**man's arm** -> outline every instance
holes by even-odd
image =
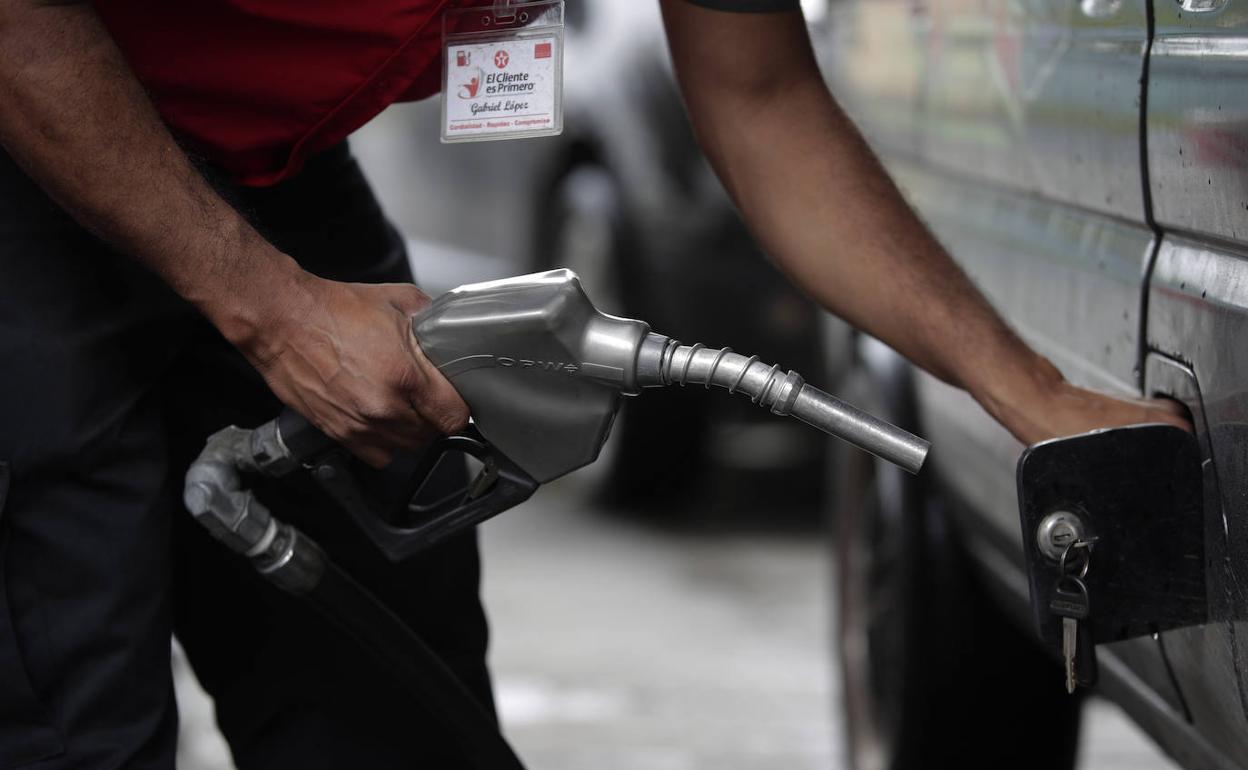
[[[683,0],[661,0],[675,68],[699,142],[764,248],[793,280],[828,309],[885,342],[934,375],[969,392],[991,414],[1025,444],[1111,425],[1151,422],[1185,424],[1174,405],[1164,401],[1124,401],[1070,386],[1049,362],[1026,346],[1006,325],[908,207],[863,139],[832,98],[820,76],[801,13],[729,13],[703,9]]]
[[[157,272],[179,294],[193,304],[259,369],[276,395],[369,462],[383,464],[395,448],[412,447],[436,433],[456,430],[466,422],[467,410],[452,387],[421,354],[408,329],[408,319],[429,301],[415,286],[342,284],[316,279],[268,243],[205,183],[170,135],[90,4],[0,0],[0,143],[36,182],[87,229]]]

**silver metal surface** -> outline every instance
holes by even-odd
[[[1160,225],[1248,245],[1248,98],[1248,2],[1241,0],[1179,4],[1171,0],[1153,0],[1157,32],[1150,57],[1147,124],[1148,159],[1154,215]]]
[[[917,128],[918,156],[881,141],[891,171],[907,164],[900,185],[944,243],[1016,329],[1076,383],[1126,395],[1140,395],[1140,372],[1148,346],[1193,364],[1202,382],[1186,400],[1200,420],[1210,414],[1208,475],[1223,500],[1207,527],[1210,558],[1211,597],[1242,612],[1248,597],[1247,569],[1248,424],[1248,322],[1244,321],[1248,231],[1248,102],[1243,98],[1248,67],[1248,3],[1244,0],[1124,0],[1120,3],[1061,0],[913,3],[845,0],[835,12],[841,28],[834,34],[860,62],[829,75],[850,107],[870,101],[882,80],[908,77],[889,63],[918,60],[925,77],[920,96],[892,121]],[[1217,624],[1103,647],[1099,655],[1103,668],[1129,670],[1139,686],[1113,693],[1169,751],[1195,766],[1222,766],[1247,756],[1248,626]],[[997,582],[1014,580],[1020,558],[1013,466],[1021,447],[965,395],[920,373],[917,390],[919,416],[927,435],[941,447],[932,468],[964,506],[968,531],[991,531],[975,557],[1000,566]],[[1158,234],[1145,223],[1143,180],[1150,177],[1155,221],[1206,241],[1184,243],[1182,259],[1170,243],[1162,245],[1154,279],[1163,288],[1144,293]],[[856,111],[868,136],[894,134],[870,108]],[[895,19],[903,5],[925,26],[922,43]],[[1151,60],[1145,61],[1150,12],[1156,23]],[[1147,169],[1142,162],[1140,135],[1147,137]]]
[[[872,33],[870,48],[860,44],[855,53],[862,59],[853,81],[840,88],[855,114],[862,113],[867,134],[895,131],[876,119],[879,110],[868,107],[882,78],[907,84],[914,68],[891,65],[921,54],[917,67],[922,74],[922,92],[915,102],[916,114],[895,118],[904,125],[921,125],[918,149],[923,161],[956,173],[1143,223],[1143,181],[1139,158],[1139,107],[1148,31],[1147,0],[1060,0],[1002,0],[991,3],[904,3],[916,8],[912,25],[924,21],[923,48],[915,48],[914,33],[894,23],[892,15],[875,3],[853,3],[858,28],[840,33],[850,39]],[[871,66],[876,72],[857,74]]]
[[[1190,406],[1206,461],[1205,546],[1209,568],[1206,576],[1213,622],[1199,628],[1163,633],[1162,638],[1195,721],[1217,747],[1235,757],[1248,757],[1248,621],[1248,478],[1248,305],[1248,252],[1190,238],[1166,237],[1158,256],[1150,291],[1149,346],[1159,353],[1149,357],[1146,388],[1178,397]]]
[[[1228,4],[1229,0],[1178,0],[1178,4],[1181,9],[1190,13],[1205,13],[1214,12],[1220,10]]]
[[[944,174],[940,169],[906,163],[889,166],[935,234],[1015,330],[1049,358],[1076,384],[1127,394],[1138,393],[1138,360],[1140,340],[1142,282],[1154,245],[1155,236],[1145,225],[1127,222],[1087,210]],[[1013,458],[1002,458],[1002,467],[1013,467]]]
[[[276,519],[251,491],[243,487],[240,471],[260,472],[266,469],[280,475],[294,466],[281,444],[275,420],[254,431],[230,426],[210,436],[204,449],[187,471],[183,497],[186,507],[199,523],[228,548],[250,560],[254,567],[279,587],[297,593],[309,591],[318,584],[325,569],[325,557],[318,547],[292,527]]]
[[[1065,511],[1056,511],[1045,516],[1037,527],[1036,538],[1037,547],[1045,557],[1055,562],[1060,561],[1071,544],[1085,539],[1089,533],[1082,519],[1076,514]]]
[[[250,491],[243,488],[240,475],[240,458],[249,458],[252,432],[231,426],[212,435],[198,458],[190,467],[186,475],[183,499],[188,510],[214,537],[239,554],[250,555],[259,543],[272,540],[274,524],[268,510]],[[247,462],[248,469],[255,468]]]
[[[1065,679],[1065,686],[1067,694],[1073,694],[1077,685],[1075,668],[1078,638],[1077,634],[1078,628],[1078,621],[1071,617],[1063,617],[1062,653]]]
[[[301,465],[287,446],[282,436],[278,420],[274,419],[251,431],[249,451],[250,463],[255,465],[255,470],[272,477],[281,477],[297,469]]]
[[[465,400],[483,437],[541,483],[593,462],[605,441],[622,394],[636,394],[641,388],[681,384],[715,385],[742,393],[777,415],[791,415],[916,473],[928,451],[927,442],[860,411],[804,383],[800,376],[723,349],[713,351],[700,345],[683,346],[667,337],[650,333],[646,323],[604,315],[593,306],[572,271],[557,270],[461,287],[440,297],[413,321],[413,330],[425,354],[438,366]]]
[[[822,391],[807,385],[800,390],[791,413],[808,424],[841,438],[876,456],[895,464],[911,473],[917,473],[922,467],[931,446],[929,442],[857,409]]]
[[[1185,233],[1166,237],[1159,253],[1150,292],[1149,344],[1168,358],[1149,357],[1147,386],[1181,397],[1192,410],[1206,458],[1206,543],[1210,608],[1220,622],[1162,635],[1194,720],[1215,745],[1237,757],[1248,757],[1248,622],[1248,510],[1248,346],[1248,182],[1248,1],[1174,3],[1155,0],[1156,35],[1150,67],[1147,125],[1149,167],[1155,216],[1161,226]]]
[[[543,483],[592,462],[605,442],[623,394],[636,392],[635,367],[637,351],[649,328],[643,322],[612,317],[598,311],[585,294],[575,274],[563,269],[460,287],[438,298],[413,321],[413,331],[424,353],[446,375],[469,406],[475,422],[483,437],[538,481]]]
[[[808,384],[794,371],[782,372],[778,366],[761,363],[757,356],[746,357],[727,348],[709,349],[699,344],[687,346],[660,335],[650,334],[638,355],[638,383],[644,387],[675,385],[695,385],[724,387],[731,393],[740,392],[753,402],[777,415],[791,415],[824,432],[841,438],[912,473],[918,473],[931,446],[927,441],[858,409]]]
[[[262,552],[251,557],[257,570],[276,586],[295,594],[306,594],[318,586],[327,566],[327,558],[318,545],[292,526],[278,521],[277,533],[271,544]]]

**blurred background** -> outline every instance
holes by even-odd
[[[485,596],[493,627],[492,662],[505,730],[530,766],[538,769],[834,768],[891,766],[871,742],[850,737],[863,726],[842,674],[844,632],[838,635],[835,518],[839,506],[855,504],[836,486],[855,466],[819,434],[720,393],[662,392],[628,401],[600,462],[542,490],[530,503],[484,525]],[[432,294],[466,282],[565,266],[578,272],[594,302],[608,312],[640,318],[676,338],[757,353],[834,392],[849,392],[862,341],[795,292],[756,247],[696,147],[671,74],[655,2],[567,0],[565,133],[557,138],[441,146],[437,101],[393,107],[351,139],[388,212],[408,239],[418,281]],[[914,52],[872,43],[893,25],[914,25],[909,2],[880,2],[883,12],[856,17],[858,3],[812,0],[802,3],[833,87],[876,144],[907,143],[907,123],[890,112],[913,95]],[[1152,743],[1110,703],[1091,698],[1084,711],[1078,765],[1093,768],[1171,767]],[[183,718],[182,766],[194,770],[229,769],[229,756],[212,726],[211,707],[177,658]],[[967,766],[974,766],[977,716],[999,706],[984,700],[963,713]],[[1060,670],[1052,664],[1052,689],[1061,687]],[[967,649],[965,665],[973,667],[977,651]],[[896,610],[881,597],[880,614]]]

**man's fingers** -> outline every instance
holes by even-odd
[[[421,421],[427,430],[418,430],[418,435],[401,437],[402,445],[411,448],[413,443],[427,442],[433,436],[453,434],[460,431],[467,425],[469,417],[468,408],[452,385],[424,354],[412,327],[412,318],[428,306],[431,299],[423,292],[412,284],[386,284],[381,287],[392,306],[399,310],[402,318],[402,334],[414,366],[413,378],[404,384],[404,396],[413,411],[409,420],[406,415],[399,422],[417,431],[416,419]],[[432,428],[432,436],[427,431]]]
[[[449,405],[446,397],[436,400],[425,395],[421,410],[405,396],[395,393],[386,403],[348,410],[337,409],[323,430],[354,453],[374,465],[383,453],[388,457],[398,450],[421,451],[439,436],[449,432],[455,432],[462,426],[445,415],[457,413],[464,406],[452,389]]]
[[[431,302],[430,297],[413,284],[382,284],[381,287],[390,303],[409,318],[418,314]]]
[[[1147,407],[1149,421],[1168,423],[1184,429],[1189,432],[1195,432],[1187,407],[1177,400],[1168,398],[1156,398],[1148,400]]]
[[[436,437],[431,427],[424,420],[410,421],[394,421],[374,421],[366,427],[362,425],[357,429],[347,433],[340,443],[359,458],[373,467],[382,468],[391,462],[395,453],[399,451],[410,451],[419,452],[429,445]]]
[[[1186,419],[1188,414],[1188,410],[1186,406],[1178,400],[1170,398],[1155,398],[1150,401],[1151,405],[1172,415]]]
[[[397,450],[418,450],[430,441],[433,434],[431,427],[403,404],[394,405],[393,411],[404,418],[385,416],[385,410],[374,410],[374,416],[367,417],[328,401],[317,400],[315,408],[304,402],[298,410],[324,434],[371,466],[382,468],[389,464]]]
[[[449,435],[461,432],[469,423],[469,409],[452,386],[443,379],[441,383],[425,389],[414,395],[413,406],[432,427],[438,435]]]
[[[376,469],[383,469],[392,463],[394,452],[371,445],[354,444],[356,445],[347,444],[346,448],[354,455],[367,464]]]
[[[400,418],[385,422],[375,424],[375,429],[383,441],[392,448],[398,450],[421,451],[441,434],[408,404],[404,404],[399,407],[405,414]]]
[[[408,328],[408,346],[420,375],[420,383],[410,391],[410,399],[413,409],[429,422],[440,435],[447,435],[459,432],[467,426],[469,418],[469,409],[455,388],[424,354],[414,333]]]

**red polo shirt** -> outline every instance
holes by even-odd
[[[336,144],[395,101],[422,99],[440,90],[442,10],[451,5],[481,5],[477,0],[96,0],[98,12],[166,122],[183,141],[245,185],[270,185],[296,172],[309,155]]]

